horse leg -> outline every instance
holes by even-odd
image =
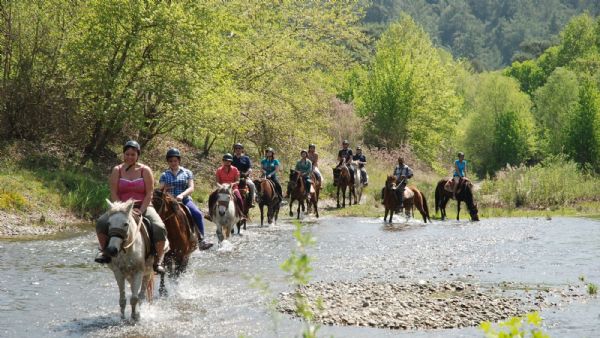
[[[297,214],[297,219],[300,219],[300,213],[302,203],[303,205],[303,201],[301,202],[302,201],[298,201]]]
[[[161,273],[160,275],[159,292],[160,297],[166,297],[168,296],[168,292],[165,285],[165,273]]]
[[[447,197],[443,196],[440,202],[439,209],[440,207],[441,219],[444,220],[446,219],[446,210],[445,210],[447,203],[449,199]]]
[[[223,231],[223,227],[220,223],[217,223],[217,227],[216,232],[218,238],[218,242],[221,243],[224,239]]]
[[[135,321],[139,321],[140,317],[139,310],[138,311],[137,306],[139,299],[139,293],[144,291],[141,290],[143,277],[143,272],[139,272],[134,275],[132,280],[131,287],[131,296],[130,300],[131,308],[131,318]]]
[[[318,207],[318,198],[315,197],[313,200],[313,204],[316,217],[319,218]]]
[[[459,220],[460,208],[461,201],[457,199],[457,221]]]
[[[264,216],[264,212],[263,207],[264,209],[264,204],[260,203],[262,204],[259,204],[260,214],[260,224],[261,228],[263,226]],[[269,213],[268,209],[267,208],[267,213]]]
[[[291,197],[290,196],[290,201],[289,206],[290,210],[289,211],[289,216],[292,217],[293,217],[293,214],[292,207],[294,199]]]
[[[340,208],[340,192],[341,188],[338,184],[337,191],[337,208]]]
[[[115,278],[118,285],[119,291],[119,301],[121,316],[122,319],[125,319],[126,296],[125,291],[125,279],[123,275],[120,271],[114,271]]]

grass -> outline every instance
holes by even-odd
[[[587,287],[588,294],[591,295],[596,295],[598,291],[598,286],[593,283],[589,283]]]

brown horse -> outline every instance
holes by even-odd
[[[479,221],[477,204],[474,200],[473,195],[473,187],[471,182],[466,178],[461,181],[458,192],[456,193],[457,207],[457,220],[459,220],[460,206],[462,200],[466,203],[472,221]],[[435,192],[435,207],[436,213],[440,208],[442,221],[446,218],[446,212],[445,208],[449,200],[454,198],[453,193],[445,189],[445,186],[449,179],[442,179],[437,184]]]
[[[263,226],[264,216],[264,206],[267,206],[267,218],[268,224],[272,224],[272,223],[277,221],[281,200],[277,194],[275,190],[275,184],[269,179],[262,178],[254,181],[256,188],[257,197],[261,216],[261,221],[260,225]]]
[[[293,203],[296,199],[298,202],[297,215],[297,219],[301,218],[300,217],[300,210],[305,211],[305,205],[304,203],[306,199],[310,210],[311,204],[315,209],[315,214],[317,218],[319,217],[317,203],[316,188],[314,193],[312,190],[307,194],[304,179],[298,172],[294,170],[290,170],[290,179],[288,184],[288,188],[290,199],[290,209],[289,213],[290,217],[293,217],[293,213],[292,209]],[[314,175],[313,177],[310,179],[314,179]]]
[[[316,217],[318,218],[319,217],[318,208],[318,203],[320,195],[321,186],[321,182],[316,180],[316,176],[313,171],[311,175],[312,186],[314,190],[313,192],[311,189],[310,195],[310,199],[308,205],[308,212],[311,213],[311,207],[314,207]]]
[[[419,191],[416,187],[411,186],[405,188],[403,203],[404,210],[407,217],[414,216],[414,208],[417,208],[421,214],[426,224],[428,219],[431,223],[431,220],[426,199],[423,193]],[[395,193],[396,185],[396,178],[393,176],[388,176],[386,180],[383,192],[384,200],[384,223],[386,220],[389,212],[389,222],[392,223],[393,214],[397,207],[399,202]]]
[[[345,207],[346,189],[350,190],[348,196],[350,206],[352,203],[352,180],[349,169],[346,165],[342,165],[338,168],[333,168],[334,174],[334,182],[337,187],[337,208],[340,208],[340,191],[342,192],[342,205],[341,207]]]
[[[242,207],[242,213],[247,216],[236,223],[239,235],[242,227],[246,231],[246,225],[249,214],[250,207],[252,202],[249,197],[250,196],[249,192],[249,188],[246,182],[248,178],[247,175],[240,174],[240,179],[238,185],[238,189],[243,200]],[[232,231],[233,234],[233,228]]]
[[[167,230],[167,235],[170,245],[170,250],[165,254],[164,263],[170,277],[177,277],[185,271],[189,262],[189,257],[197,248],[199,235],[197,227],[189,211],[186,206],[178,202],[174,196],[162,189],[154,191],[152,202],[164,223]],[[167,292],[164,286],[164,276],[161,276],[161,282],[159,291],[163,294]]]

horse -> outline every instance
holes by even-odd
[[[310,195],[310,199],[307,208],[307,212],[310,214],[313,206],[315,211],[315,215],[318,219],[319,216],[318,209],[318,203],[320,195],[321,186],[321,182],[316,180],[316,176],[313,171],[311,174],[312,187],[315,191],[311,190]]]
[[[138,222],[133,216],[134,200],[129,200],[125,202],[111,202],[107,200],[109,205],[108,218],[109,226],[108,230],[109,240],[106,251],[112,258],[108,266],[113,272],[119,288],[119,300],[121,319],[125,318],[126,299],[125,288],[125,279],[129,282],[131,289],[130,303],[131,307],[131,317],[135,322],[140,319],[139,309],[137,308],[138,302],[147,298],[151,301],[153,292],[153,268],[154,256],[150,254],[150,246],[151,240],[145,227],[142,223],[142,217]]]
[[[263,226],[264,216],[264,206],[267,206],[267,218],[268,224],[272,224],[272,223],[277,221],[279,211],[281,202],[280,198],[277,194],[275,190],[275,184],[269,179],[262,178],[253,181],[256,187],[257,196],[261,217],[261,221],[260,225]]]
[[[236,210],[235,201],[235,197],[232,186],[228,184],[219,185],[215,192],[217,195],[217,201],[210,212],[213,221],[217,226],[216,232],[219,240],[219,244],[228,239],[233,229],[233,227],[240,219]]]
[[[350,184],[350,193],[354,198],[354,204],[359,204],[362,196],[362,192],[364,184],[362,182],[360,169],[355,163],[351,163],[350,165],[353,169],[354,175],[354,180],[353,184]]]
[[[419,191],[416,187],[411,186],[405,188],[403,200],[403,206],[406,217],[414,216],[413,208],[417,208],[422,216],[425,224],[428,220],[431,222],[429,211],[426,199],[423,193]],[[388,176],[386,180],[383,192],[384,198],[384,222],[385,222],[389,212],[389,222],[392,223],[393,214],[397,207],[399,202],[395,193],[396,185],[396,178],[393,176]]]
[[[242,207],[242,213],[245,215],[249,215],[250,206],[252,202],[249,197],[250,196],[249,192],[249,188],[247,185],[246,181],[248,178],[248,176],[244,174],[240,174],[240,179],[238,184],[238,188],[242,197],[243,201]],[[238,232],[239,235],[242,227],[246,231],[246,225],[247,221],[245,218],[240,220],[236,223]]]
[[[459,221],[460,205],[463,200],[466,204],[472,221],[479,221],[477,204],[474,200],[473,195],[473,187],[471,182],[467,179],[463,179],[456,194],[457,206],[457,219]],[[442,179],[437,184],[435,192],[435,207],[436,213],[440,208],[442,220],[446,219],[446,212],[445,208],[449,200],[453,199],[453,193],[444,188],[448,181],[447,179]]]
[[[185,272],[189,262],[189,257],[197,248],[199,235],[197,227],[188,208],[177,200],[173,195],[163,189],[154,191],[152,202],[164,223],[167,230],[167,235],[170,245],[170,250],[165,254],[164,263],[170,277],[178,277]],[[166,290],[164,284],[164,275],[161,274],[161,278],[159,290],[161,295],[166,295]]]
[[[349,168],[345,165],[343,165],[338,168],[334,168],[334,182],[337,186],[337,208],[340,208],[340,190],[342,193],[342,207],[345,207],[346,189],[351,186],[351,178]],[[351,206],[351,194],[349,191],[349,203]],[[339,175],[336,175],[337,170],[339,170]]]
[[[292,212],[293,203],[296,199],[298,202],[297,215],[297,219],[301,218],[300,217],[300,209],[305,212],[305,206],[304,202],[306,199],[310,210],[311,204],[315,209],[315,213],[317,218],[319,217],[317,203],[317,198],[316,191],[311,190],[307,195],[306,190],[304,178],[298,172],[294,170],[290,170],[290,179],[288,185],[289,194],[290,198],[290,209],[289,213],[290,217],[293,217],[293,210]],[[313,175],[310,176],[314,179]]]

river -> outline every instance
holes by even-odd
[[[141,306],[141,322],[134,324],[120,319],[117,287],[110,269],[92,262],[96,249],[95,235],[90,231],[59,238],[30,241],[0,241],[0,337],[74,336],[111,337],[177,336],[236,337],[241,335],[256,337],[293,337],[300,332],[303,323],[285,314],[273,313],[266,305],[270,297],[250,285],[250,279],[255,275],[268,282],[272,295],[291,290],[285,275],[279,267],[294,246],[293,225],[282,220],[279,225],[265,228],[251,227],[240,237],[233,237],[234,249],[230,252],[220,252],[214,249],[194,253],[189,271],[176,283],[169,283],[170,296]],[[309,252],[313,258],[312,281],[354,281],[362,279],[399,282],[460,280],[484,285],[511,282],[532,286],[541,285],[560,288],[580,283],[579,276],[600,285],[600,221],[582,218],[505,218],[485,219],[478,223],[449,221],[426,224],[416,221],[390,227],[375,219],[327,217],[306,222],[317,243]],[[593,297],[584,298],[542,310],[545,331],[556,337],[593,337],[600,331],[600,299]],[[319,334],[340,337],[483,337],[477,328],[424,331],[406,331],[359,327],[322,326]]]

